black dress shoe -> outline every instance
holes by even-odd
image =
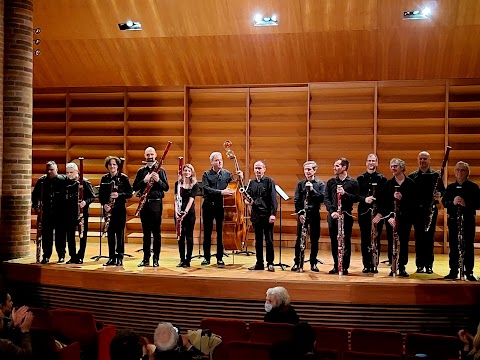
[[[181,268],[179,267],[184,267],[185,264],[184,261],[180,261],[176,266],[177,267]]]
[[[145,260],[142,260],[140,264],[139,263],[138,267],[144,267],[149,266],[149,260],[147,259],[143,259]]]
[[[319,270],[317,266],[317,264],[313,264],[312,266],[311,264],[311,271],[315,272],[319,272]]]
[[[466,274],[465,276],[468,281],[477,281],[477,280],[473,274]]]
[[[295,263],[291,268],[291,271],[295,272],[298,271],[299,267],[298,264]]]
[[[399,275],[401,277],[409,277],[409,275],[406,271],[405,269],[400,269],[399,272],[398,276]]]
[[[110,259],[105,263],[104,262],[103,266],[115,266],[116,264],[116,263],[115,259]]]
[[[444,279],[449,280],[456,280],[458,278],[458,274],[450,272],[449,274],[444,277]]]
[[[392,270],[389,274],[390,277],[393,277],[394,276],[394,272]]]
[[[78,258],[76,263],[79,264],[83,264],[83,258]]]
[[[220,267],[224,267],[225,265],[224,261],[222,260],[217,260],[217,266]]]
[[[329,274],[338,274],[338,269],[337,268],[333,268],[333,269],[329,271]]]
[[[378,269],[374,267],[373,266],[370,270],[370,272],[375,274],[378,273]]]
[[[153,262],[153,267],[159,267],[159,260],[158,259],[154,259]]]
[[[270,272],[274,272],[275,270],[273,264],[269,264],[267,267],[267,270]]]
[[[343,275],[348,275],[349,274],[348,269],[344,269],[342,272]]]
[[[433,269],[431,267],[427,267],[426,269],[426,273],[429,274],[433,274]]]
[[[77,262],[75,259],[71,258],[65,263],[68,264],[76,264]]]
[[[60,257],[57,262],[58,263],[64,263],[65,261],[64,257]]]
[[[417,267],[416,273],[424,273],[424,271],[423,267]]]
[[[116,264],[116,266],[123,266],[123,259],[119,259],[121,258],[117,259]]]
[[[248,268],[248,270],[264,270],[264,266],[262,265],[257,264],[253,266]]]
[[[43,257],[43,258],[40,263],[43,264],[47,264],[49,262],[49,258]]]
[[[184,264],[183,262],[183,267],[186,268],[190,268],[190,262],[185,262]]]
[[[204,259],[201,264],[203,266],[210,265],[210,260]]]
[[[369,273],[370,272],[370,268],[366,267],[364,267],[362,271],[362,273]]]

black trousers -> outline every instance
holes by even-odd
[[[78,227],[78,223],[77,221],[78,217],[76,213],[75,214],[71,214],[67,215],[66,228],[66,238],[68,249],[69,257],[75,259],[76,257],[76,234]]]
[[[125,241],[124,236],[124,232],[126,221],[126,209],[124,205],[119,206],[121,207],[114,207],[112,211],[109,227],[107,232],[109,253],[109,259],[123,259],[124,255],[124,243]]]
[[[273,229],[274,224],[269,222],[269,216],[260,216],[257,221],[253,224],[255,235],[256,264],[260,266],[264,266],[263,249],[263,244],[265,239],[266,257],[267,265],[273,265],[274,263]]]
[[[360,227],[361,239],[361,244],[362,260],[364,268],[370,268],[372,265],[372,261],[371,242],[371,229],[372,223],[371,212],[366,213],[358,216],[358,222]],[[381,235],[383,228],[384,222],[382,219],[377,225],[377,235],[376,239],[377,245],[378,259],[380,258],[381,248]]]
[[[438,213],[438,209],[436,207],[432,219],[432,224],[428,232],[425,232],[425,227],[428,221],[430,213],[429,206],[424,205],[417,210],[414,222],[415,249],[416,253],[416,266],[421,268],[425,267],[430,268],[433,266],[434,258],[434,240],[435,230]]]
[[[475,217],[465,217],[464,220],[463,234],[464,244],[464,264],[465,274],[473,274],[474,262],[474,250],[475,228]],[[448,237],[450,250],[449,251],[449,262],[450,272],[458,275],[459,269],[459,260],[458,237],[458,227],[455,215],[454,218],[448,220]]]
[[[59,214],[55,215],[48,214],[47,216],[43,213],[42,220],[42,238],[43,258],[50,258],[52,254],[53,249],[54,235],[53,236],[55,230],[55,247],[59,258],[65,257],[66,247],[66,234],[64,216]]]
[[[310,250],[310,264],[313,265],[317,263],[317,258],[319,245],[320,233],[320,215],[315,212],[315,216],[310,215],[307,220],[306,224],[309,228],[310,242],[311,245]],[[300,253],[300,241],[301,237],[302,223],[297,219],[297,236],[295,246],[295,254],[294,263],[299,265]]]
[[[209,261],[211,257],[211,247],[213,226],[213,222],[215,219],[217,238],[217,250],[216,254],[217,260],[222,260],[224,251],[223,246],[223,240],[222,235],[224,215],[224,211],[223,207],[216,207],[208,206],[207,203],[204,203],[203,212],[204,236],[203,248],[204,252],[204,258]]]
[[[181,262],[190,263],[193,251],[193,236],[194,228],[196,220],[195,212],[189,212],[183,219],[181,225],[181,234],[178,240],[178,246],[180,257]]]
[[[398,261],[398,268],[404,270],[408,262],[408,250],[409,238],[412,226],[412,222],[406,219],[400,218],[399,220],[398,233],[400,245]],[[386,226],[388,245],[388,258],[391,265],[392,262],[393,236],[393,229],[391,225],[386,220]]]
[[[140,217],[142,225],[143,237],[143,260],[149,260],[150,256],[152,241],[152,235],[153,237],[153,258],[157,260],[159,259],[161,247],[161,227],[163,207],[162,199],[150,201],[148,199],[140,213]]]
[[[77,255],[77,259],[84,259],[86,247],[88,235],[88,228],[89,228],[88,224],[89,214],[88,212],[84,212],[84,235],[80,240],[79,245],[79,249]]]
[[[348,270],[350,265],[351,249],[351,239],[353,223],[353,217],[344,214],[344,249],[343,266],[343,270]],[[338,231],[338,220],[334,219],[328,214],[327,220],[329,228],[329,232],[331,243],[331,247],[332,255],[334,262],[334,267],[338,270],[338,241],[337,237]]]

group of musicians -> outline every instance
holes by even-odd
[[[455,165],[455,182],[445,188],[439,173],[430,168],[431,157],[427,151],[418,153],[419,168],[407,176],[405,172],[405,162],[397,157],[390,160],[390,169],[393,176],[389,179],[377,171],[378,157],[370,153],[366,160],[366,171],[355,179],[348,175],[349,161],[345,158],[338,158],[333,165],[334,176],[325,184],[316,177],[317,165],[314,161],[306,161],[303,166],[305,178],[297,183],[294,196],[295,210],[298,218],[293,271],[303,271],[303,260],[307,230],[310,236],[310,252],[309,259],[311,271],[318,272],[317,259],[320,231],[320,206],[325,203],[334,266],[328,273],[347,275],[350,263],[352,227],[355,219],[352,213],[354,203],[358,203],[358,221],[360,226],[363,273],[377,273],[381,234],[385,224],[388,242],[388,261],[392,266],[392,276],[409,277],[405,267],[408,262],[408,241],[412,225],[414,226],[417,273],[433,274],[435,225],[438,213],[437,205],[441,200],[448,213],[448,237],[450,245],[449,263],[450,272],[444,279],[457,279],[459,274],[473,282],[475,223],[476,209],[480,208],[480,187],[468,179],[470,169],[468,163],[460,161]],[[105,231],[108,238],[109,259],[103,266],[122,266],[124,253],[124,230],[126,222],[126,203],[135,191],[140,198],[145,193],[140,215],[143,232],[143,258],[138,267],[150,266],[151,238],[153,238],[153,267],[159,267],[163,199],[169,188],[166,172],[158,163],[156,150],[149,146],[145,151],[145,165],[138,170],[132,187],[127,176],[121,172],[122,163],[119,157],[109,156],[104,160],[108,172],[102,177],[99,189],[99,198],[108,227]],[[54,234],[59,263],[65,262],[66,242],[70,257],[67,263],[83,264],[88,228],[88,209],[95,196],[89,180],[78,181],[80,177],[76,163],[66,164],[66,175],[59,175],[56,163],[50,160],[46,165],[46,174],[36,182],[32,195],[33,208],[41,212],[43,252],[42,264],[48,263],[52,253]],[[250,210],[250,218],[255,234],[256,264],[248,269],[274,271],[273,229],[277,211],[277,194],[274,180],[265,175],[267,163],[258,160],[254,165],[254,178],[240,190],[245,193],[244,200]],[[203,191],[204,259],[201,266],[210,265],[213,222],[216,226],[216,263],[219,268],[225,266],[222,233],[224,218],[224,198],[233,195],[235,191],[227,185],[240,179],[243,187],[243,173],[238,170],[233,174],[224,168],[222,154],[214,151],[210,156],[211,168],[204,172],[202,178]],[[180,230],[178,241],[180,260],[178,267],[190,267],[193,249],[193,232],[196,218],[194,202],[199,189],[194,167],[190,164],[182,164],[179,179],[175,184],[175,218]],[[75,246],[75,232],[81,212],[85,226],[77,254]],[[266,249],[266,266],[263,255],[264,241]],[[83,195],[79,200],[80,183]]]

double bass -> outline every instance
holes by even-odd
[[[242,180],[239,176],[236,181],[232,181],[227,188],[234,191],[233,195],[223,197],[224,217],[222,235],[223,233],[223,244],[225,250],[244,250],[246,243],[248,231],[246,212],[246,206],[244,202],[244,197],[249,198]],[[235,170],[237,173],[240,171],[237,159],[235,154],[231,148],[232,142],[228,140],[223,144],[228,158],[234,160]]]

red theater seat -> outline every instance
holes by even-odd
[[[213,333],[222,337],[222,343],[215,348],[213,355],[214,360],[226,360],[226,344],[231,341],[249,341],[249,336],[246,322],[242,320],[232,319],[208,318],[201,319],[200,328],[205,329],[210,329]]]
[[[292,340],[293,336],[293,331],[294,325],[290,324],[279,323],[257,322],[251,322],[249,325],[250,341],[260,343],[265,343],[272,344],[276,342],[283,341],[288,341]]]
[[[250,342],[246,341],[233,341],[226,344],[227,352],[227,360],[269,360],[270,355],[271,345],[270,344]]]
[[[394,331],[362,329],[353,329],[351,333],[351,350],[356,352],[371,353],[382,354],[403,355],[403,338],[401,333]]]
[[[345,328],[337,327],[313,326],[315,333],[316,338],[315,349],[316,352],[321,352],[325,350],[335,351],[337,353],[338,359],[341,359],[343,352],[348,350],[348,343],[349,329]]]
[[[406,340],[405,351],[408,358],[417,354],[426,354],[429,360],[439,360],[458,359],[460,355],[460,343],[458,338],[454,336],[450,336],[415,333],[407,333]]]
[[[343,354],[343,360],[402,360],[402,355],[382,354],[373,353],[361,352],[349,351],[345,351]]]

